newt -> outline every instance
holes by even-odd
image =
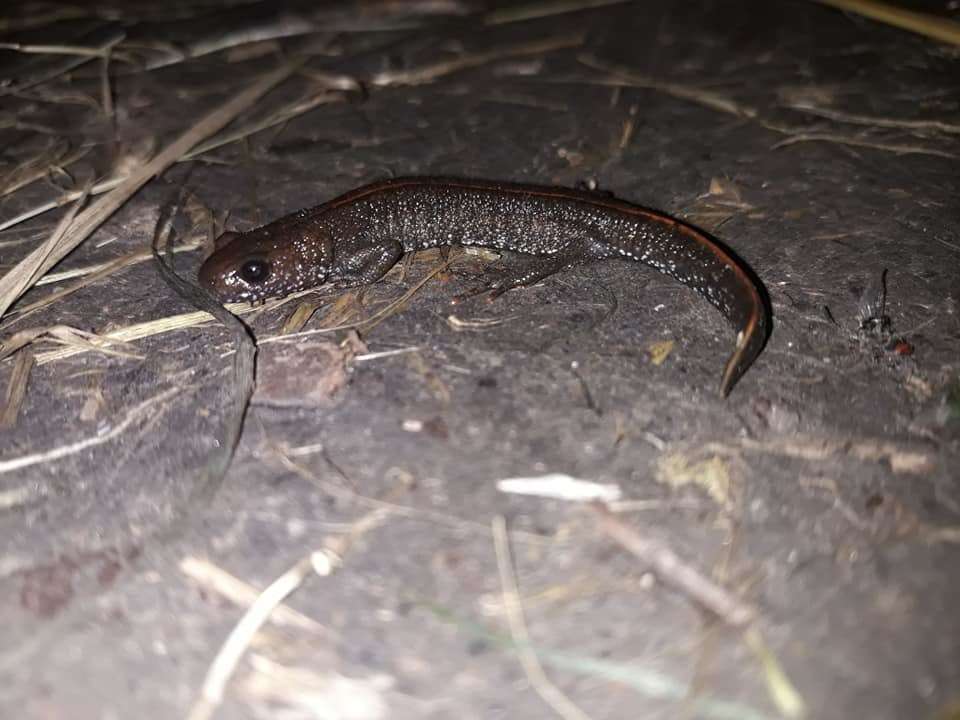
[[[224,302],[257,301],[329,283],[345,288],[374,283],[406,253],[441,246],[475,246],[530,255],[484,287],[492,298],[510,289],[531,285],[561,270],[585,262],[614,259],[634,261],[648,265],[690,287],[721,312],[737,332],[735,347],[724,368],[719,390],[725,397],[762,351],[771,319],[759,282],[746,265],[706,233],[671,216],[598,193],[571,189],[492,181],[409,176],[366,185],[313,208],[304,209],[247,232],[225,232],[215,241],[215,249],[199,269],[199,281]]]

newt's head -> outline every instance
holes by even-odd
[[[298,213],[284,217],[268,225],[244,233],[224,232],[215,242],[215,250],[203,263],[198,273],[199,282],[213,292],[223,302],[259,301],[265,298],[282,296],[322,284],[326,280],[332,254],[331,238],[317,218]]]

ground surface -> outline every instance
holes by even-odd
[[[91,267],[148,247],[161,207],[182,184],[196,194],[183,236],[206,238],[210,216],[242,229],[392,174],[444,174],[599,187],[697,223],[732,245],[765,282],[776,323],[764,353],[726,401],[714,392],[733,336],[718,314],[692,292],[647,268],[612,263],[578,269],[488,303],[448,304],[472,280],[446,271],[432,278],[401,308],[355,338],[324,333],[261,346],[258,388],[230,472],[213,498],[191,494],[231,419],[232,335],[213,323],[153,335],[123,348],[140,359],[90,352],[52,360],[43,344],[16,425],[0,432],[0,613],[0,707],[5,718],[183,717],[197,700],[207,668],[245,606],[198,570],[215,567],[260,590],[323,543],[345,535],[378,497],[403,507],[354,539],[333,577],[309,577],[287,603],[304,615],[264,626],[227,686],[221,718],[534,718],[555,716],[526,678],[508,632],[490,525],[505,515],[532,644],[552,681],[591,718],[783,717],[790,697],[743,639],[601,534],[594,516],[571,503],[499,493],[497,479],[557,472],[619,486],[626,499],[644,501],[620,517],[759,610],[755,629],[814,719],[954,717],[960,697],[960,380],[960,53],[930,41],[807,2],[624,3],[524,21],[485,14],[450,15],[456,4],[343,6],[328,15],[291,4],[286,19],[309,18],[318,33],[159,64],[171,47],[193,49],[236,24],[274,22],[254,4],[204,16],[201,2],[154,18],[148,5],[53,22],[55,4],[2,10],[9,21],[49,20],[7,33],[21,43],[83,44],[110,23],[127,33],[110,66],[115,122],[104,120],[98,62],[42,78],[59,56],[4,54],[0,174],[8,174],[0,221],[118,170],[114,161],[168,140],[280,62],[277,48],[312,52],[307,68],[370,78],[469,56],[476,64],[358,92],[327,91],[316,72],[288,79],[229,129],[245,126],[292,102],[321,96],[327,103],[175,167],[142,190],[54,271]],[[3,334],[56,324],[100,332],[190,312],[148,261],[131,264],[22,319],[7,314]],[[367,318],[438,267],[432,255],[330,309],[338,294],[325,290],[306,330]],[[0,233],[0,259],[6,272],[54,229],[59,210]],[[62,170],[9,193],[11,174],[32,160],[46,165],[88,144],[88,153]],[[258,338],[276,337],[299,301],[246,316]],[[885,269],[890,328],[858,330]],[[72,281],[30,290],[14,311]],[[178,256],[187,275],[203,257],[198,251]],[[473,273],[485,259],[458,258],[458,267]],[[0,382],[8,384],[15,358],[0,364]]]

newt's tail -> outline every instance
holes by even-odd
[[[738,259],[734,253],[702,231],[657,211],[627,206],[626,210],[635,216],[639,225],[633,238],[613,242],[610,246],[614,256],[626,257],[649,265],[693,289],[721,312],[737,332],[735,348],[725,365],[719,388],[721,395],[725,397],[758,356],[764,347],[771,325],[769,306],[762,284],[744,262]]]
[[[725,397],[760,354],[766,342],[771,325],[769,306],[763,286],[746,264],[731,251],[702,231],[671,218],[671,233],[675,239],[670,252],[681,252],[684,261],[660,269],[695,290],[722,313],[737,332],[735,348],[725,364],[719,387],[720,394]]]

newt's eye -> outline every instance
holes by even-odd
[[[246,262],[240,267],[240,276],[247,282],[253,284],[257,284],[261,283],[267,279],[270,273],[270,266],[268,262],[258,259],[254,259]]]

